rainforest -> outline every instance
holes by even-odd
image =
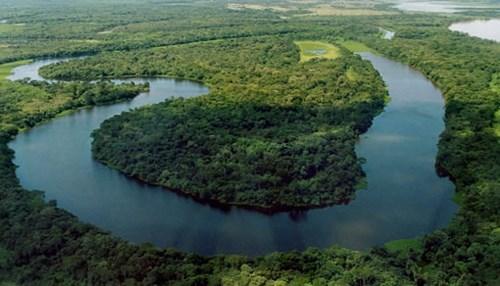
[[[243,2],[94,0],[60,1],[4,0],[0,20],[0,285],[445,285],[499,285],[500,279],[500,39],[495,35],[500,9],[499,1],[251,1]],[[467,27],[481,23],[487,28]]]

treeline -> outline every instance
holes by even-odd
[[[231,256],[207,258],[154,248],[148,245],[134,246],[119,240],[80,222],[73,216],[44,201],[39,193],[23,190],[19,185],[12,162],[12,151],[7,148],[8,136],[2,133],[0,143],[0,280],[26,285],[215,285],[394,285],[499,285],[500,241],[498,147],[498,136],[494,137],[495,123],[492,110],[499,110],[498,95],[487,88],[488,79],[498,72],[498,46],[446,31],[447,24],[453,19],[434,16],[405,15],[377,18],[292,19],[301,29],[312,31],[294,36],[320,37],[364,38],[363,31],[376,30],[377,26],[390,27],[397,32],[394,41],[384,41],[373,38],[365,38],[365,42],[390,56],[412,65],[423,72],[437,84],[447,97],[446,130],[440,142],[439,170],[452,175],[458,188],[461,211],[449,228],[425,236],[421,241],[422,247],[394,255],[383,249],[375,249],[366,254],[336,248],[274,254],[254,259]],[[30,48],[25,48],[20,37],[18,49],[7,56],[51,54],[56,50],[63,53],[68,41],[24,41]],[[0,112],[2,122],[12,114],[20,114],[12,121],[15,130],[25,127],[23,119],[28,113],[17,111]],[[26,84],[19,84],[2,94],[0,100],[16,91],[19,96],[9,99],[24,98]],[[211,63],[183,73],[187,77],[196,79],[201,68],[210,68]],[[217,93],[217,77],[209,78],[203,73],[202,81],[211,82],[213,93]],[[57,94],[51,100],[38,102],[39,106],[46,108],[57,101]],[[69,50],[83,51],[82,43],[73,43]],[[92,73],[90,64],[83,73],[93,77],[101,77]],[[141,71],[133,69],[138,58],[129,65],[133,72],[142,75]],[[168,67],[170,75],[175,75],[176,67]],[[26,108],[26,102],[18,105],[18,110]],[[116,48],[123,47],[118,36]],[[274,68],[268,68],[268,75],[273,75]],[[153,67],[158,55],[149,62]],[[344,34],[338,33],[337,27],[344,29]],[[307,66],[316,68],[317,62]],[[117,13],[117,18],[123,18],[123,14]],[[107,68],[114,70],[113,65],[109,64]],[[174,101],[178,104],[187,101]]]
[[[241,205],[273,210],[295,207],[321,206],[349,201],[354,195],[355,186],[362,180],[363,173],[353,148],[358,134],[368,128],[374,115],[382,109],[386,92],[383,83],[374,69],[367,63],[345,51],[343,57],[334,61],[316,61],[300,65],[298,48],[287,38],[265,37],[264,38],[200,44],[124,53],[110,53],[91,58],[48,66],[42,70],[42,74],[49,77],[63,79],[83,78],[87,79],[147,75],[165,75],[203,81],[211,86],[212,93],[197,99],[177,100],[125,114],[106,122],[101,130],[94,134],[93,150],[95,158],[134,177],[188,194],[200,199],[225,204]]]
[[[158,249],[148,244],[133,245],[79,221],[76,217],[57,207],[55,201],[45,202],[42,193],[30,191],[21,188],[15,174],[15,167],[12,162],[13,152],[7,147],[8,137],[2,136],[0,140],[0,219],[0,283],[26,285],[163,285],[189,286],[272,285],[325,285],[330,282],[336,285],[410,285],[397,269],[375,254],[366,254],[333,247],[325,250],[311,249],[301,252],[278,253],[255,259],[237,256],[202,257],[197,255],[183,253],[168,249]]]
[[[41,122],[52,118],[64,111],[77,109],[82,107],[105,104],[130,99],[142,92],[148,90],[148,84],[143,84],[125,83],[117,85],[111,82],[106,81],[102,81],[94,83],[86,82],[63,82],[51,83],[43,81],[36,81],[22,80],[17,82],[4,81],[0,82],[0,133],[6,133],[11,135],[15,135],[19,129],[30,128]]]
[[[166,1],[162,3],[155,1],[154,5],[130,1],[127,5],[119,4],[114,1],[86,1],[86,3],[64,3],[64,1],[56,1],[41,4],[35,1],[26,6],[27,10],[5,7],[0,12],[0,21],[5,19],[8,23],[0,23],[0,63],[29,58],[73,56],[87,54],[95,54],[103,51],[120,50],[129,50],[202,41],[263,35],[273,35],[304,30],[299,25],[286,25],[275,15],[272,20],[264,18],[269,13],[245,11],[237,12],[226,9],[223,3],[198,4],[186,3],[190,5],[172,5]]]
[[[400,253],[397,257],[382,251],[376,251],[377,255],[388,256],[385,261],[398,268],[416,285],[426,285],[454,284],[461,285],[496,285],[500,279],[498,275],[500,251],[498,246],[500,241],[499,188],[499,139],[495,131],[497,127],[495,117],[500,107],[498,90],[495,89],[495,80],[500,69],[497,64],[499,55],[496,44],[449,32],[446,28],[450,20],[437,17],[421,17],[409,18],[405,16],[387,20],[377,19],[376,24],[392,27],[397,31],[396,38],[390,41],[367,37],[364,41],[388,56],[407,63],[421,71],[438,85],[446,97],[446,129],[439,143],[439,154],[436,168],[443,174],[451,176],[457,186],[457,198],[461,205],[460,212],[448,228],[425,236],[422,240],[422,247]],[[91,78],[101,76],[92,73],[89,65],[88,71],[82,72]],[[191,78],[197,79],[195,71],[189,74]],[[204,75],[198,79],[207,80]],[[169,74],[176,75],[175,71]]]
[[[368,31],[376,31],[376,27],[372,27],[361,22],[346,17],[334,18],[327,21],[308,21],[284,19],[268,11],[248,10],[236,11],[225,8],[226,2],[218,1],[207,3],[200,2],[196,3],[189,2],[184,5],[174,5],[169,1],[152,1],[153,3],[127,1],[126,5],[109,1],[89,1],[74,3],[55,1],[48,3],[32,1],[23,8],[5,6],[0,13],[0,21],[5,19],[8,23],[0,25],[0,63],[31,58],[73,56],[95,54],[105,51],[143,49],[168,45],[176,45],[197,42],[270,35],[295,34],[309,32],[328,34],[343,33],[359,34]],[[22,6],[18,1],[12,1],[12,6]]]
[[[495,131],[495,115],[500,109],[500,94],[494,83],[500,70],[500,51],[497,44],[472,38],[462,34],[448,31],[446,24],[437,26],[417,25],[409,19],[400,20],[396,36],[391,42],[373,39],[370,44],[386,55],[408,64],[421,71],[441,89],[446,100],[445,130],[441,136],[436,168],[440,173],[451,177],[457,187],[457,197],[461,207],[457,216],[447,229],[429,235],[426,241],[432,241],[432,245],[410,255],[401,257],[402,263],[414,262],[418,267],[405,267],[412,278],[424,277],[428,284],[469,285],[499,285],[500,279],[500,139]]]

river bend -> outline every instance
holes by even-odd
[[[91,159],[90,133],[106,119],[121,112],[149,104],[161,102],[171,97],[191,97],[208,93],[207,88],[196,83],[169,79],[135,79],[136,82],[150,81],[150,91],[139,95],[131,101],[81,110],[53,120],[18,135],[9,145],[16,153],[17,175],[24,188],[44,190],[47,200],[57,200],[59,206],[78,216],[83,221],[93,224],[133,243],[149,242],[161,247],[170,247],[206,255],[230,254],[259,255],[274,251],[299,250],[312,246],[325,247],[335,244],[356,249],[365,249],[392,240],[419,236],[447,225],[456,211],[456,206],[452,201],[455,186],[447,179],[437,177],[434,167],[439,133],[443,131],[444,102],[440,92],[421,74],[404,65],[370,53],[361,53],[362,57],[370,61],[382,76],[388,87],[391,100],[383,113],[376,117],[370,130],[362,135],[356,149],[358,155],[368,160],[363,167],[367,174],[368,188],[357,192],[357,198],[347,206],[336,206],[302,212],[293,212],[268,215],[235,207],[223,210],[199,203],[161,188],[139,183]],[[57,60],[35,62],[15,69],[10,79],[32,78],[41,80],[38,69]]]

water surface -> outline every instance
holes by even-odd
[[[478,37],[483,39],[492,40],[500,43],[500,19],[490,19],[488,20],[477,20],[465,22],[460,22],[452,24],[449,28],[450,30],[465,33],[471,36]]]
[[[486,8],[486,6],[478,4],[470,3],[461,3],[445,1],[402,1],[393,6],[401,11],[416,12],[443,13],[456,13],[461,11],[473,9],[478,8]]]
[[[250,255],[259,255],[274,251],[301,249],[311,246],[326,247],[335,244],[356,249],[365,249],[391,240],[419,236],[447,225],[457,208],[452,201],[454,187],[448,179],[438,177],[434,169],[438,137],[443,128],[443,100],[439,91],[420,74],[401,64],[366,52],[362,57],[371,61],[387,83],[391,100],[385,111],[375,119],[372,127],[361,138],[357,148],[357,154],[367,159],[364,169],[367,173],[368,189],[358,191],[357,197],[351,204],[301,212],[280,213],[272,216],[234,207],[223,210],[204,205],[160,188],[141,184],[93,160],[90,151],[90,134],[103,120],[132,108],[163,101],[171,96],[190,97],[206,93],[208,89],[196,83],[166,79],[143,79],[150,82],[150,92],[142,94],[129,102],[83,110],[54,120],[18,135],[10,145],[16,152],[17,174],[24,188],[45,190],[47,200],[56,199],[59,206],[78,216],[82,221],[91,223],[133,243],[149,242],[162,247],[174,247],[180,250],[209,255],[221,253],[234,253]],[[12,79],[28,77],[39,78],[36,71],[40,66],[54,61],[43,61],[17,68]]]
[[[388,40],[392,40],[394,38],[395,34],[395,32],[393,31],[388,30],[381,28],[379,28],[382,33],[382,38]]]

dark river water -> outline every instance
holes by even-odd
[[[447,225],[457,209],[452,200],[455,186],[447,179],[437,177],[434,167],[438,138],[443,129],[443,100],[439,91],[420,74],[403,65],[376,55],[364,53],[363,58],[370,60],[383,77],[389,89],[391,100],[384,112],[375,118],[373,126],[361,138],[357,148],[358,155],[367,159],[364,169],[367,174],[368,186],[366,190],[359,190],[356,199],[347,206],[336,206],[304,212],[283,213],[268,215],[235,207],[223,210],[199,203],[161,188],[141,184],[93,160],[90,151],[90,134],[105,119],[136,107],[160,102],[171,97],[191,97],[208,93],[207,88],[192,82],[163,79],[143,79],[150,82],[150,92],[142,94],[129,102],[83,110],[58,118],[20,134],[9,144],[16,152],[17,175],[25,188],[45,191],[47,200],[57,200],[59,206],[78,216],[82,221],[91,223],[120,237],[135,243],[150,242],[158,246],[175,248],[207,255],[226,253],[258,255],[270,252],[305,248],[310,246],[325,247],[335,244],[356,249],[364,249],[396,239],[416,237]],[[11,79],[28,77],[37,78],[38,67],[55,61],[43,61],[16,68]]]
[[[498,42],[500,42],[500,19],[490,19],[488,20],[477,20],[464,22],[460,22],[450,25],[449,30],[456,31],[468,34],[468,35]]]

